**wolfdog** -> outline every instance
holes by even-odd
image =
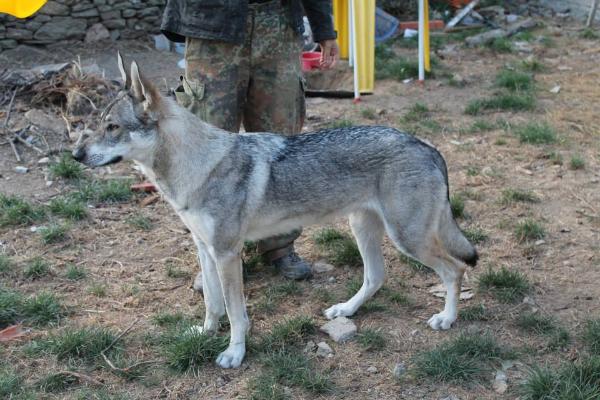
[[[80,138],[73,151],[73,158],[91,167],[103,166],[123,160],[133,160],[157,187],[191,232],[197,248],[202,274],[206,312],[201,332],[213,333],[218,329],[219,318],[227,313],[231,328],[230,344],[215,360],[223,368],[239,367],[245,355],[245,336],[249,327],[243,291],[241,252],[245,240],[254,240],[288,232],[296,228],[347,216],[364,264],[363,285],[350,300],[325,309],[324,314],[328,319],[351,315],[382,286],[384,279],[384,258],[381,249],[384,231],[398,250],[432,268],[439,275],[447,290],[444,310],[430,318],[428,324],[434,329],[449,329],[457,317],[457,304],[466,264],[475,265],[478,257],[475,249],[460,231],[451,212],[447,171],[444,159],[435,148],[411,135],[384,126],[362,126],[324,130],[291,137],[268,133],[231,134],[206,123],[163,95],[142,75],[134,61],[128,75],[119,54],[119,67],[125,86],[102,113],[98,129],[92,136]]]

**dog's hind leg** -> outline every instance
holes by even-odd
[[[352,231],[356,238],[359,250],[363,259],[364,267],[363,285],[360,289],[351,299],[346,302],[335,305],[327,309],[324,313],[327,318],[331,319],[341,316],[352,316],[362,304],[374,295],[377,290],[382,286],[385,274],[384,267],[384,260],[381,247],[383,236],[383,225],[379,216],[374,211],[366,210],[351,214],[349,220]]]
[[[240,366],[245,354],[245,336],[249,327],[249,323],[246,308],[243,290],[242,266],[240,251],[233,251],[217,252],[214,256],[216,263],[216,268],[222,288],[225,302],[225,306],[231,327],[231,331],[229,347],[217,357],[216,363],[223,368],[236,368]]]
[[[434,315],[429,319],[428,323],[433,330],[448,330],[457,318],[457,306],[459,298],[462,280],[465,270],[465,265],[450,255],[437,236],[437,230],[431,226],[429,231],[421,231],[422,235],[418,235],[419,229],[410,229],[411,235],[403,234],[398,231],[391,225],[386,224],[386,228],[388,235],[399,251],[416,259],[425,265],[433,269],[440,277],[446,289],[445,306],[443,311]],[[400,240],[403,236],[407,240]]]
[[[213,333],[217,331],[219,326],[219,320],[221,316],[225,315],[225,304],[222,290],[214,259],[210,255],[206,246],[203,242],[196,238],[194,240],[198,249],[198,257],[201,268],[200,274],[203,282],[203,294],[205,305],[205,315],[204,324],[201,331],[205,333]],[[194,328],[198,331],[201,329]]]

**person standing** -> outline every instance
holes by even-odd
[[[337,60],[339,52],[333,27],[331,0],[168,0],[164,11],[161,31],[172,41],[185,43],[185,75],[182,79],[182,89],[175,92],[178,102],[205,121],[224,130],[237,133],[243,124],[245,132],[267,132],[294,136],[302,131],[305,113],[304,84],[300,67],[304,11],[308,17],[314,40],[321,48],[320,66],[325,69],[333,67]],[[301,233],[301,229],[257,242],[257,249],[264,259],[276,267],[284,277],[292,279],[305,279],[311,276],[311,265],[298,256],[294,249],[294,241]],[[201,290],[201,272],[193,283],[196,289]]]

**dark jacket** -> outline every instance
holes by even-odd
[[[248,10],[248,0],[168,0],[164,11],[161,30],[171,41],[182,42],[188,37],[211,39],[239,43],[244,40],[246,21]],[[281,0],[286,7],[290,15],[294,30],[300,34],[304,32],[303,17],[304,11],[309,19],[315,42],[330,39],[335,39],[336,35],[333,29],[331,0]]]

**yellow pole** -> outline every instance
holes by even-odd
[[[431,72],[430,55],[430,44],[429,13],[428,0],[423,0],[424,2],[424,61],[424,67],[427,72]]]

